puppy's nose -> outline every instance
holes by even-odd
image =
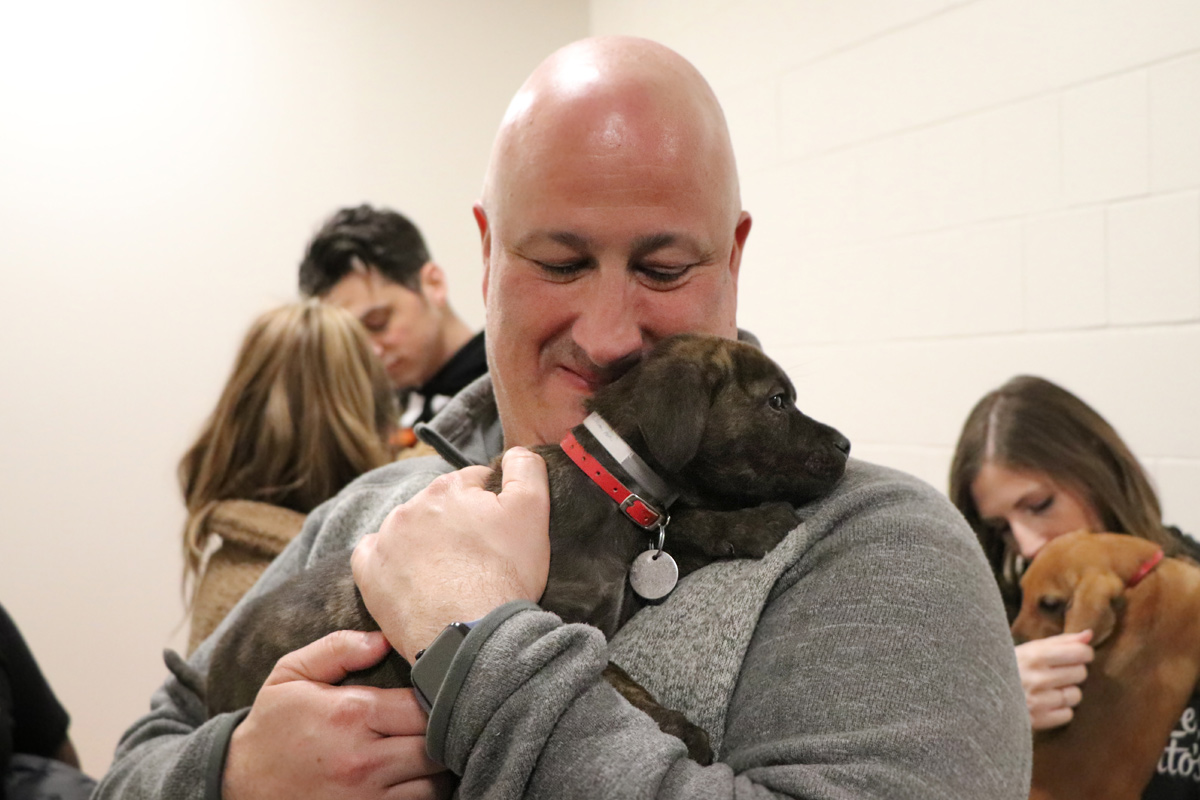
[[[851,443],[846,437],[839,433],[836,434],[833,442],[836,448],[844,454],[848,456],[851,450]]]

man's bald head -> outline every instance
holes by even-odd
[[[642,161],[649,168],[686,162],[699,190],[733,223],[742,209],[734,156],[723,112],[710,86],[690,62],[662,44],[634,37],[613,36],[585,39],[558,50],[537,67],[512,100],[495,139],[482,194],[482,207],[492,218],[503,213],[503,198],[515,188],[514,181],[543,165],[556,164],[572,156],[593,170],[619,159]]]
[[[708,84],[686,60],[659,44],[626,36],[583,40],[560,50],[539,66],[515,97],[497,135],[480,203],[474,208],[483,250],[488,361],[506,443],[530,445],[556,441],[583,419],[585,399],[623,371],[658,340],[682,331],[736,337],[737,276],[751,219],[741,206],[734,160],[724,116]]]

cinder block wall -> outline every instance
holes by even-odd
[[[482,323],[480,243],[470,207],[478,195],[494,131],[512,94],[543,55],[588,33],[584,0],[442,3],[419,0],[266,0],[90,3],[77,0],[63,4],[0,3],[0,274],[6,302],[0,322],[0,601],[17,622],[56,693],[72,716],[71,734],[89,774],[105,772],[120,734],[149,708],[150,695],[166,676],[161,652],[186,643],[181,580],[183,507],[174,468],[216,403],[244,333],[257,313],[296,297],[296,270],[305,243],[322,220],[339,206],[371,201],[413,216],[448,275],[453,305],[473,327]]]
[[[962,422],[977,397],[1018,372],[1043,375],[1075,391],[1113,422],[1157,481],[1169,520],[1200,534],[1200,134],[1200,3],[1159,0],[793,0],[783,1],[591,0],[592,32],[647,35],[677,49],[700,66],[724,104],[735,139],[746,206],[755,217],[742,277],[741,323],[759,334],[797,382],[803,408],[843,429],[861,457],[909,470],[944,490],[951,451]]]

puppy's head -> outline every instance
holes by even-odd
[[[776,364],[753,345],[716,337],[684,334],[660,341],[634,369],[589,400],[589,409],[599,412],[644,457],[672,481],[701,489],[707,497],[757,501],[784,500],[799,505],[827,492],[842,476],[851,445],[839,432],[802,414],[795,405],[796,393],[789,379]]]
[[[1093,633],[1092,646],[1099,646],[1113,634],[1124,608],[1126,587],[1142,567],[1152,560],[1159,549],[1154,543],[1129,535],[1078,531],[1055,538],[1041,549],[1021,580],[1023,598],[1021,610],[1012,627],[1013,638],[1019,643],[1063,633],[1070,633],[1091,629]]]

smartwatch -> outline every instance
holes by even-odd
[[[447,626],[428,647],[418,652],[411,670],[411,679],[417,700],[426,713],[430,712],[443,684],[452,662],[464,639],[478,621],[468,623],[456,622]]]

